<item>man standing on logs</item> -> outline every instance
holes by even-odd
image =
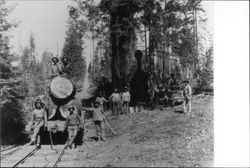
[[[66,130],[66,127],[68,132],[68,136],[67,147],[69,147],[71,149],[76,136],[79,129],[84,126],[84,123],[82,121],[80,117],[75,110],[77,109],[73,106],[69,106],[68,109],[68,110],[70,113],[66,120],[65,125],[63,130]],[[76,148],[76,145],[75,146]]]
[[[41,147],[41,142],[40,138],[41,128],[43,127],[47,127],[47,116],[46,112],[44,108],[42,108],[42,101],[39,99],[37,99],[34,104],[35,108],[33,112],[32,118],[31,121],[31,128],[35,129],[34,130],[30,145],[36,142],[38,147]]]

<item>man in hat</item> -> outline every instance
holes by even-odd
[[[68,146],[71,150],[72,146],[72,145],[74,141],[79,129],[82,128],[83,128],[84,124],[81,119],[79,115],[77,114],[75,106],[69,106],[68,108],[69,114],[67,118],[66,119],[64,129],[65,131],[67,127],[68,135],[67,148]],[[75,146],[76,148],[76,145]]]
[[[97,102],[99,102],[100,106],[103,110],[104,112],[104,103],[107,103],[108,102],[103,95],[102,92],[99,92],[99,94],[96,99]]]
[[[36,143],[38,147],[41,147],[40,132],[42,127],[47,127],[47,116],[46,112],[44,108],[41,107],[43,107],[42,102],[40,99],[37,99],[34,104],[35,109],[33,111],[31,122],[31,128],[34,129],[33,135],[31,140],[31,144]]]
[[[60,71],[60,67],[58,63],[59,63],[59,59],[56,57],[52,57],[51,61],[52,60],[51,72],[50,76],[50,80],[51,79],[56,76],[58,76]]]
[[[90,111],[93,113],[93,120],[96,128],[97,140],[97,141],[101,140],[102,141],[106,141],[105,138],[105,131],[104,122],[105,118],[103,110],[100,106],[99,102],[98,101],[94,101],[94,107],[92,108],[88,108],[84,107],[81,109],[85,110]]]
[[[184,113],[186,113],[186,114],[191,112],[191,103],[192,89],[190,85],[189,86],[189,81],[187,80],[185,80],[183,81],[184,85],[183,90],[182,88],[184,98],[183,107]]]
[[[124,92],[122,94],[122,103],[123,109],[122,110],[124,114],[125,114],[129,113],[129,108],[130,98],[130,94],[127,87],[125,85],[124,90]]]
[[[119,89],[115,88],[113,93],[112,93],[110,97],[112,104],[113,110],[112,108],[113,114],[114,115],[118,115],[119,108],[119,104],[121,100],[120,95],[118,92],[118,90]]]
[[[68,62],[68,58],[64,57],[62,59],[61,69],[61,73],[60,71],[61,75],[62,75],[68,78],[71,73],[72,73],[72,68],[69,64]]]

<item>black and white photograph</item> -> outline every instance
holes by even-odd
[[[214,77],[216,60],[214,53],[214,1],[196,0],[0,0],[0,89],[1,147],[1,167],[215,167],[215,157],[214,96],[216,95]],[[236,91],[240,86],[234,86],[228,92]],[[238,76],[232,76],[231,80],[237,80]]]

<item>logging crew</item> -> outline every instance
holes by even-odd
[[[84,124],[81,119],[79,115],[77,114],[75,106],[69,106],[68,109],[69,113],[70,113],[66,119],[64,127],[64,129],[65,131],[67,127],[68,135],[67,148],[68,146],[71,150],[72,146],[72,145],[74,141],[78,131],[81,128],[83,128]],[[75,146],[76,148],[76,143]]]
[[[183,107],[184,113],[190,113],[191,111],[191,103],[192,89],[190,85],[189,86],[189,82],[188,80],[184,80],[183,83],[184,83],[183,92],[184,100]]]
[[[35,129],[34,130],[31,141],[31,145],[32,144],[36,142],[37,146],[41,147],[41,140],[40,138],[41,128],[45,126],[46,128],[47,126],[47,116],[46,112],[44,108],[41,107],[43,107],[42,102],[40,99],[37,99],[34,104],[35,108],[33,112],[32,118],[31,121],[31,128]]]
[[[103,92],[99,92],[99,94],[96,99],[97,102],[99,102],[101,108],[104,110],[104,104],[108,102],[108,100],[106,100],[102,93]]]
[[[122,108],[123,106],[122,110],[124,114],[130,113],[129,112],[129,108],[130,98],[130,94],[127,87],[125,85],[124,90],[124,92],[122,94]]]
[[[52,57],[51,61],[52,60],[51,72],[50,77],[51,79],[56,76],[58,76],[60,71],[60,67],[58,63],[59,63],[59,59],[56,57]]]
[[[100,103],[98,101],[94,101],[94,107],[92,108],[88,108],[84,107],[81,109],[85,110],[90,111],[93,113],[93,120],[96,128],[97,140],[97,141],[101,140],[102,141],[106,141],[105,136],[105,131],[104,122],[105,118],[103,109],[100,107]]]
[[[115,88],[113,93],[112,93],[110,97],[112,102],[113,111],[113,115],[118,115],[119,108],[119,104],[121,100],[120,101],[121,97],[120,99],[120,93],[119,95],[118,90],[119,89]]]

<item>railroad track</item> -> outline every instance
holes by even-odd
[[[19,167],[17,166],[21,164],[30,157],[37,151],[39,150],[39,147],[37,146],[35,147],[29,152],[28,151],[28,155],[27,153],[24,157],[21,158],[23,159],[21,159],[15,163],[12,167]]]
[[[65,144],[62,150],[56,160],[53,165],[53,168],[58,166],[58,165],[61,160],[61,158],[65,152],[65,150],[67,147],[67,145]]]
[[[3,159],[7,157],[8,156],[9,156],[18,151],[23,148],[20,146],[16,146],[16,148],[14,147],[9,148],[5,150],[2,150],[1,153],[1,159]]]
[[[6,151],[9,150],[13,149],[14,148],[19,146],[17,145],[13,145],[9,147],[7,147],[1,150],[1,153]]]

